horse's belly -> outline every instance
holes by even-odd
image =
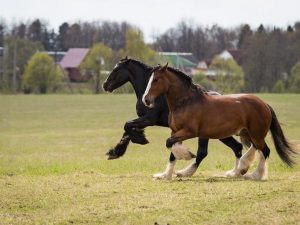
[[[199,127],[198,134],[198,136],[203,138],[220,139],[226,138],[231,136],[239,134],[240,130],[241,130],[245,127],[240,124],[235,124],[237,125],[231,124],[229,125],[225,123],[217,126],[211,126],[208,124],[204,126]]]

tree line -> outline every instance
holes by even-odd
[[[56,31],[49,26],[47,22],[40,19],[25,23],[21,22],[8,26],[4,21],[0,21],[0,47],[4,47],[4,51],[0,65],[0,88],[22,90],[22,80],[28,60],[38,51],[65,51],[70,48],[77,47],[91,48],[100,43],[109,49],[105,52],[112,52],[106,59],[107,64],[105,69],[110,70],[117,61],[126,55],[136,58],[146,63],[152,64],[160,61],[155,55],[155,51],[182,52],[191,52],[199,60],[212,60],[215,55],[226,49],[239,49],[241,56],[240,64],[243,74],[243,81],[238,91],[253,92],[280,92],[287,91],[300,92],[300,77],[299,73],[300,49],[300,21],[285,28],[273,27],[261,25],[257,28],[252,28],[247,24],[232,28],[226,28],[216,25],[206,27],[183,21],[161,34],[155,35],[153,43],[145,44],[143,36],[143,32],[137,27],[125,22],[121,23],[106,21],[62,23]],[[228,69],[228,64],[216,63],[218,66],[222,65]],[[223,87],[225,82],[219,82]]]

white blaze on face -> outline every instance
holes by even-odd
[[[145,92],[144,92],[142,100],[145,105],[147,105],[145,101],[145,97],[148,93],[150,89],[153,79],[153,75],[154,77],[153,72],[148,82]],[[150,105],[149,106],[149,107],[153,107],[153,104],[152,104]]]

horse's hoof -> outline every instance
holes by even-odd
[[[120,156],[113,153],[113,150],[109,150],[105,155],[107,156],[107,160],[113,160],[119,158]]]
[[[139,144],[144,145],[149,143],[149,141],[142,135],[132,135],[131,137],[131,141],[136,144]]]
[[[153,177],[152,175],[153,179],[158,180],[171,180],[172,178],[172,174],[160,173],[156,173],[158,174],[154,174]]]
[[[185,173],[178,171],[175,172],[176,176],[177,177],[179,178],[184,177],[190,177],[194,174],[192,173]]]
[[[144,145],[149,143],[149,142],[146,138],[144,134],[144,130],[134,129],[130,131],[130,138],[133,143]]]
[[[175,172],[177,178],[178,177],[189,177],[193,176],[195,172],[196,172],[198,167],[197,166],[194,162],[193,164],[192,164],[181,170]]]
[[[144,145],[149,143],[149,141],[145,138],[131,138],[131,141],[136,144]]]
[[[233,170],[226,171],[225,174],[226,177],[240,177],[243,175],[237,170],[233,169]]]
[[[267,176],[263,176],[260,174],[256,172],[254,172],[252,173],[243,175],[243,178],[247,180],[251,180],[262,181],[267,180]]]

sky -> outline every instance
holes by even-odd
[[[195,25],[210,26],[214,24],[218,24],[224,27],[228,28],[247,23],[253,28],[257,28],[260,24],[284,27],[300,20],[300,0],[46,0],[0,0],[0,19],[4,19],[8,23],[32,20],[38,18],[46,20],[52,28],[56,30],[64,22],[68,22],[106,20],[119,22],[126,21],[142,29],[147,42],[151,41],[153,36],[160,34],[172,27],[182,20],[185,20]]]

